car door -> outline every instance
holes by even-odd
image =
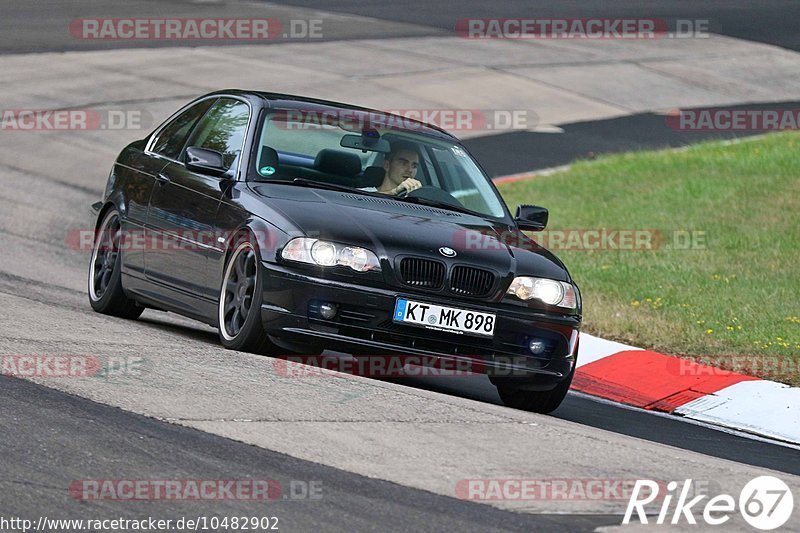
[[[171,161],[159,174],[157,184],[151,196],[147,219],[148,229],[156,238],[146,250],[146,275],[151,281],[210,300],[215,298],[218,289],[207,277],[209,255],[222,251],[215,229],[215,220],[223,192],[237,174],[239,161],[250,116],[250,106],[246,101],[231,97],[219,97],[209,108],[193,128],[176,159]],[[190,170],[184,162],[185,149],[190,146],[214,150],[222,154],[226,174],[218,175]]]
[[[154,134],[145,150],[145,154],[153,161],[156,168],[154,190],[164,187],[162,171],[169,164],[178,160],[187,141],[195,126],[217,99],[217,97],[210,97],[193,104],[175,114],[175,116],[168,121]],[[150,226],[150,206],[153,192],[150,192],[143,220],[144,230],[146,239],[143,254],[144,271],[147,272],[147,261],[150,257],[149,250],[161,246],[160,242],[162,235],[158,232],[154,232]]]
[[[116,195],[115,191],[124,191],[118,198],[122,200],[120,205],[121,227],[122,233],[130,244],[123,247],[123,260],[121,264],[121,270],[124,274],[140,278],[144,277],[144,246],[138,245],[144,233],[147,213],[151,194],[156,182],[156,176],[166,164],[163,160],[148,155],[141,149],[128,146],[116,161],[109,179],[112,184],[111,193]]]

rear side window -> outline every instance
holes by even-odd
[[[227,98],[220,98],[211,108],[194,130],[188,145],[218,151],[223,157],[223,162],[226,169],[233,167],[238,159],[243,147],[249,116],[249,106],[244,102]]]
[[[209,108],[215,100],[212,98],[200,102],[180,114],[162,129],[152,146],[151,151],[158,154],[175,160],[179,159],[180,154],[193,127]]]

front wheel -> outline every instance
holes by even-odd
[[[225,348],[261,354],[272,354],[276,352],[276,348],[265,331],[261,319],[262,289],[263,283],[258,251],[250,239],[245,237],[236,243],[225,268],[218,305],[218,323],[220,340]]]
[[[88,294],[91,307],[97,312],[117,317],[133,319],[138,318],[145,309],[126,295],[123,288],[121,278],[121,263],[120,242],[122,237],[121,222],[117,210],[112,208],[105,214],[95,238],[89,267],[88,284]]]
[[[569,375],[554,388],[546,391],[536,391],[526,390],[517,386],[502,384],[497,385],[498,393],[504,405],[510,407],[522,410],[544,414],[550,413],[556,410],[564,400],[570,387],[575,371],[574,366]]]

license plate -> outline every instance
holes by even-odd
[[[401,299],[397,299],[393,318],[394,322],[413,325],[435,330],[489,337],[493,336],[496,319],[495,314],[467,310]]]

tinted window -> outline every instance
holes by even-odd
[[[361,158],[361,167],[382,167],[386,156],[382,153],[350,147],[342,144],[345,135],[352,135],[357,131],[349,121],[336,122],[325,117],[315,122],[309,118],[313,114],[291,113],[279,110],[267,115],[258,143],[261,156],[268,155],[270,163],[255,161],[250,170],[258,175],[260,180],[283,179],[287,176],[307,177],[313,181],[343,183],[372,194],[375,186],[372,178],[361,174],[354,176],[336,169],[321,171],[317,168],[316,155],[326,149],[342,153],[344,157]],[[420,165],[415,177],[424,185],[439,189],[438,191],[422,190],[416,196],[455,207],[462,207],[482,215],[498,218],[507,217],[503,201],[493,188],[489,179],[461,146],[449,139],[433,137],[410,128],[404,129],[379,125],[371,128],[370,140],[375,141],[375,133],[392,147],[403,142],[420,157]],[[274,155],[263,148],[268,148],[277,153],[279,169],[274,168]],[[261,173],[262,163],[268,173]],[[332,178],[347,177],[347,181]],[[346,110],[354,114],[359,111]]]
[[[459,200],[464,207],[482,213],[486,213],[496,217],[503,217],[502,205],[486,179],[480,179],[476,177],[483,174],[479,168],[461,147],[454,145],[447,147],[431,146],[431,152],[434,164],[440,169],[443,188]]]
[[[161,132],[152,147],[152,151],[169,158],[177,160],[193,127],[208,109],[215,100],[212,98],[203,101],[191,107],[170,122]]]
[[[249,107],[246,103],[236,100],[220,98],[211,108],[194,131],[188,145],[214,150],[222,154],[224,167],[228,169],[235,166],[243,146],[249,114]]]

